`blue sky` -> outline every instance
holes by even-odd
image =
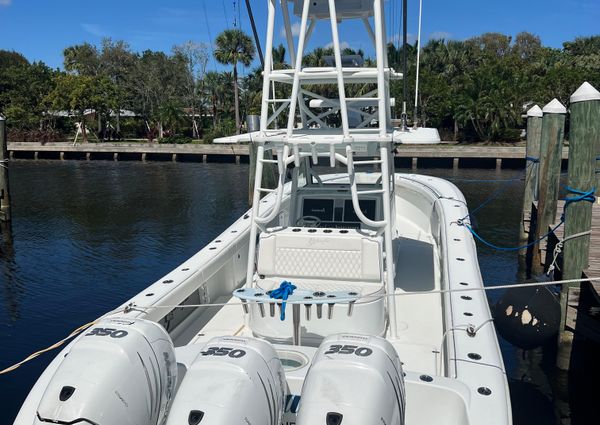
[[[31,60],[42,60],[52,67],[62,67],[62,50],[67,46],[84,42],[97,43],[104,37],[126,40],[136,52],[148,49],[170,51],[173,45],[189,40],[208,43],[222,30],[233,26],[236,15],[233,0],[173,0],[166,2],[147,0],[96,1],[74,0],[0,0],[0,49],[17,50]],[[462,0],[456,1],[424,0],[423,40],[441,36],[454,39],[463,39],[489,31],[500,32],[512,35],[525,30],[539,35],[545,45],[560,47],[562,42],[580,36],[600,34],[600,0]],[[353,48],[362,48],[370,52],[370,44],[362,26],[347,25],[342,28],[341,41]],[[251,0],[262,40],[265,36],[267,0]],[[327,44],[330,40],[329,27],[324,23],[316,32],[308,48]],[[417,30],[418,0],[409,0],[409,31],[413,40]],[[243,0],[241,0],[241,28],[251,33]],[[388,11],[395,10],[399,14],[401,0],[385,0]],[[276,43],[284,41],[280,21],[277,25]],[[212,61],[208,67],[216,67]]]

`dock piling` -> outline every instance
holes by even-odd
[[[543,111],[537,104],[527,111],[527,126],[526,159],[525,185],[522,214],[520,226],[520,245],[523,246],[528,242],[528,234],[525,227],[525,214],[532,210],[532,202],[537,199],[538,191],[538,184],[539,162]],[[521,250],[519,255],[525,255],[527,250]]]
[[[11,219],[9,180],[9,172],[7,164],[8,157],[7,150],[7,143],[6,120],[1,114],[0,116],[0,191],[0,220],[4,222],[9,222]]]
[[[568,187],[574,190],[585,192],[596,189],[596,153],[600,144],[600,93],[586,81],[571,97],[570,122]],[[593,203],[589,202],[575,202],[568,205],[565,214],[562,272],[562,279],[577,279],[582,277],[583,270],[588,266],[589,257],[590,235],[585,233],[591,231]],[[578,291],[580,284],[562,285],[560,298],[561,312],[561,324],[559,330],[557,358],[557,368],[568,371],[570,365],[571,351],[574,334],[565,328],[570,298],[578,298]]]
[[[564,137],[564,132],[566,109],[557,99],[554,99],[543,108],[539,170],[539,199],[536,224],[536,231],[534,240],[538,240],[548,232],[548,228],[554,221],[556,216],[561,166],[561,155]],[[540,246],[533,248],[532,270],[535,275],[543,272],[541,259]]]

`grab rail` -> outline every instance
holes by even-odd
[[[364,215],[360,207],[358,196],[358,191],[356,182],[352,149],[350,145],[346,147],[347,167],[348,173],[350,181],[350,189],[352,201],[353,208],[355,213],[361,222],[366,225],[377,228],[382,228],[387,225],[386,221],[375,221],[370,219]]]

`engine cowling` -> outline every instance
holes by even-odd
[[[141,424],[160,425],[164,423],[177,382],[177,365],[172,341],[166,331],[155,322],[139,319],[110,318],[103,320],[89,329],[73,345],[50,380],[39,403],[35,424],[60,423],[90,423],[100,425],[137,425]]]
[[[225,425],[236,424],[270,424],[277,425],[281,423],[287,386],[281,362],[270,343],[252,338],[230,337],[219,337],[212,339],[190,365],[180,385],[166,425],[197,424]]]
[[[405,389],[401,362],[393,346],[386,339],[370,336],[340,334],[330,336],[323,340],[316,354],[303,386],[296,425],[326,424],[331,425],[353,425],[376,424],[401,425],[405,423]]]

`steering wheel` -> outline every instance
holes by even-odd
[[[319,227],[321,223],[321,219],[319,217],[308,215],[299,218],[296,223],[297,226],[306,227]]]

